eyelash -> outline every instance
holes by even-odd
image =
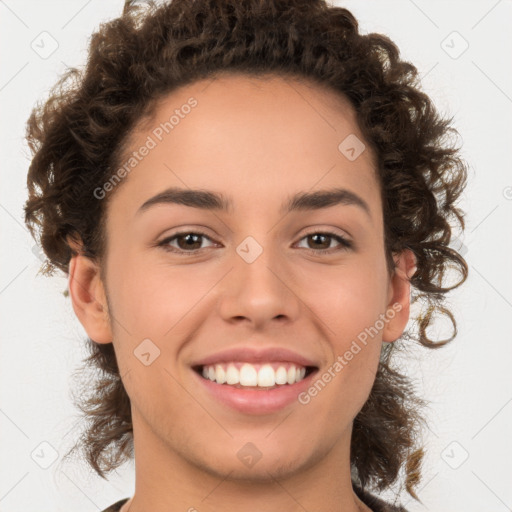
[[[324,249],[316,250],[318,249],[303,248],[308,252],[312,253],[316,255],[344,251],[353,248],[353,243],[340,235],[329,231],[314,231],[305,234],[300,240],[302,240],[310,236],[319,234],[328,236],[340,243],[341,247],[337,248]],[[194,256],[200,251],[205,248],[190,250],[192,251],[185,251],[181,249],[172,248],[169,246],[169,242],[183,235],[198,235],[212,241],[210,237],[204,233],[193,231],[182,231],[172,235],[172,236],[166,238],[157,244],[160,247],[169,252],[177,254],[181,256]]]

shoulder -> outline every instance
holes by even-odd
[[[396,506],[386,502],[379,498],[369,493],[354,485],[353,487],[355,493],[361,500],[364,504],[371,508],[373,512],[407,512],[407,510],[400,505]]]
[[[103,512],[118,512],[122,506],[123,505],[129,500],[129,498],[125,498],[125,499],[120,500],[110,506],[102,511]]]

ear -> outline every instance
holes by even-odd
[[[382,342],[392,342],[397,340],[402,334],[406,326],[409,319],[410,309],[410,279],[417,269],[415,254],[409,249],[405,249],[394,258],[395,264],[395,269],[391,277],[389,286],[387,312],[386,315],[389,319],[383,330]]]
[[[108,308],[104,286],[100,276],[100,270],[97,264],[88,257],[84,256],[81,242],[67,236],[68,244],[76,254],[72,255],[69,265],[69,280],[68,287],[74,311],[88,335],[95,343],[112,343],[112,335],[108,313]]]

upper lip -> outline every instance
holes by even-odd
[[[259,348],[243,347],[236,347],[224,350],[203,358],[192,364],[192,366],[203,366],[237,361],[242,362],[256,363],[269,362],[290,362],[300,366],[304,366],[319,367],[316,363],[310,359],[286,348],[282,347],[268,347],[263,349]]]

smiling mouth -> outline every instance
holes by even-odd
[[[316,366],[280,365],[273,365],[277,371],[274,371],[269,364],[260,365],[265,367],[265,375],[263,378],[259,372],[259,379],[255,376],[253,371],[251,377],[247,377],[247,372],[244,376],[239,375],[244,371],[240,372],[228,366],[228,372],[225,371],[227,365],[223,364],[205,366],[200,364],[191,368],[202,378],[215,384],[238,389],[257,390],[270,390],[284,387],[288,387],[302,381],[318,370]],[[245,369],[250,373],[252,368]],[[242,367],[246,364],[241,363]]]

